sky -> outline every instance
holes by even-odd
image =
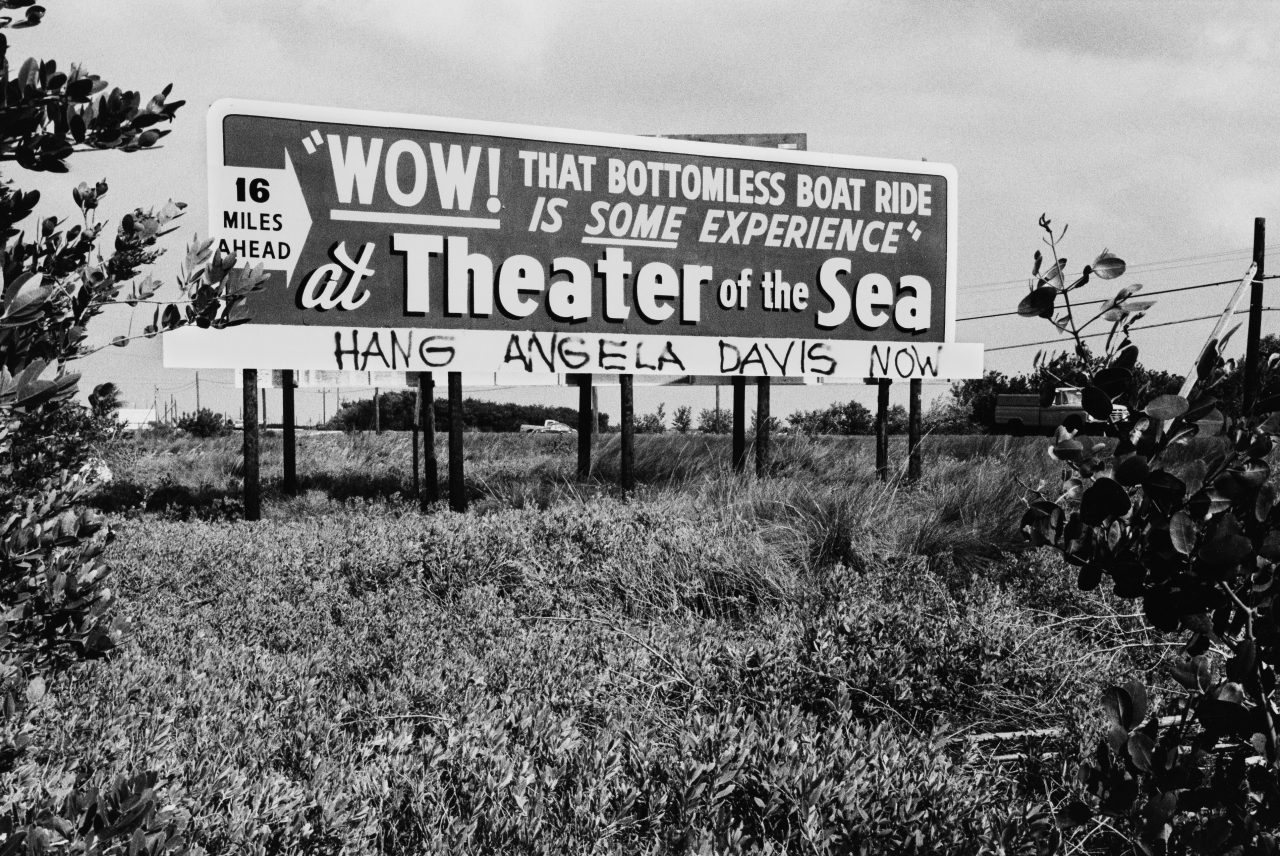
[[[1113,287],[1140,283],[1149,291],[1242,278],[1250,262],[1255,217],[1267,218],[1273,247],[1280,244],[1280,13],[1273,4],[1217,2],[697,2],[424,2],[405,0],[366,3],[57,0],[40,27],[9,31],[11,64],[28,55],[82,65],[118,86],[150,96],[171,82],[184,105],[162,147],[139,154],[89,153],[72,158],[68,176],[30,175],[7,163],[3,175],[43,193],[38,215],[75,216],[69,189],[104,177],[111,187],[99,213],[113,222],[129,210],[181,199],[189,206],[154,273],[171,282],[187,241],[208,231],[204,114],[218,98],[245,98],[636,134],[804,132],[810,151],[950,163],[959,174],[958,317],[1011,311],[1025,291],[1041,213],[1070,228],[1060,249],[1074,271],[1106,248],[1128,261],[1129,273],[1113,283],[1088,285],[1081,298],[1109,297]],[[194,373],[161,368],[160,342],[143,340],[84,360],[84,388],[112,379],[138,408],[171,398],[182,411],[195,409]],[[1009,373],[1026,372],[1037,349],[1006,347],[1057,338],[1048,321],[1011,317],[960,322],[956,339],[986,345],[986,367]],[[1183,373],[1214,322],[1203,320],[1135,333],[1145,365]],[[1221,312],[1232,286],[1188,290],[1159,300],[1143,322],[1154,324]],[[779,388],[772,397],[775,415],[853,398],[870,405],[875,391],[862,386]],[[637,411],[712,407],[713,389],[639,388]],[[201,405],[238,416],[240,399],[230,371],[201,371]],[[573,389],[474,391],[476,397],[571,404]],[[122,310],[96,320],[90,339],[103,342],[149,322]],[[306,423],[332,411],[334,396],[298,392],[299,420]],[[601,408],[617,414],[617,387],[601,392]],[[1279,311],[1264,314],[1263,333],[1280,332]],[[1280,308],[1279,279],[1269,285],[1265,305]],[[1267,271],[1280,274],[1280,254],[1268,251]],[[278,414],[279,391],[269,391],[267,415]],[[929,383],[926,399],[946,393],[947,383]],[[892,399],[906,402],[906,384],[896,384]]]

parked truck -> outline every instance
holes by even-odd
[[[520,433],[560,433],[565,434],[572,433],[576,433],[575,429],[557,420],[547,419],[542,425],[534,424],[522,424],[520,427]]]
[[[1082,389],[1078,387],[1059,387],[1048,397],[1037,394],[997,394],[994,422],[996,428],[1014,434],[1051,432],[1072,416],[1077,416],[1083,431],[1087,433],[1099,431],[1103,423],[1086,412],[1082,402]],[[1129,413],[1123,405],[1113,405],[1113,418],[1122,418]]]

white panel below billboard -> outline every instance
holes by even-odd
[[[318,369],[345,372],[463,371],[470,373],[524,373],[531,376],[563,373],[622,374],[782,376],[821,378],[976,378],[983,373],[983,345],[976,343],[923,343],[813,340],[782,338],[633,335],[518,333],[479,330],[453,331],[406,328],[351,328],[254,324],[217,330],[187,327],[164,334],[164,365],[168,368],[246,368],[266,366],[283,369]]]
[[[416,380],[406,372],[369,372],[314,370],[295,370],[293,388],[305,390],[364,389],[402,390],[416,388]],[[489,389],[524,386],[533,387],[559,386],[566,385],[565,375],[535,375],[523,373],[491,373],[463,372],[463,387],[478,389]],[[258,388],[275,389],[283,387],[280,369],[258,368]],[[244,385],[241,371],[233,370],[234,385],[239,389]],[[442,378],[437,383],[444,383]]]

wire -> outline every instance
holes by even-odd
[[[1146,292],[1134,292],[1136,296],[1142,297],[1186,291],[1229,284],[1238,284],[1239,279],[1233,279],[1182,287]],[[1018,315],[1017,310],[958,318],[956,322],[979,320],[1001,317]],[[1099,299],[1095,300],[1072,303],[1073,306],[1082,306],[1099,304],[1108,302],[1107,300]],[[1269,275],[1261,278],[1262,281],[1280,279],[1280,275]]]
[[[1126,266],[1127,271],[1132,273],[1151,272],[1161,272],[1186,267],[1191,267],[1225,262],[1236,256],[1252,257],[1253,249],[1245,249],[1177,258],[1158,260]],[[972,284],[964,287],[967,294],[990,294],[1005,290],[1014,285],[1025,285],[1028,277]],[[1263,248],[1264,255],[1280,250],[1280,244]]]
[[[1221,313],[1213,314],[1130,328],[1134,331],[1152,329],[1219,318]],[[1063,339],[1058,339],[989,348],[983,350],[987,353],[1043,345],[1066,344]],[[1082,334],[1079,339],[1092,338],[1112,335],[1108,331],[1090,334]],[[1247,314],[1251,309],[1245,308],[1232,313],[1234,315]],[[1280,307],[1266,307],[1261,311],[1280,311]]]

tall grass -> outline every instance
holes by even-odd
[[[1025,492],[1058,474],[1040,439],[925,438],[923,479],[875,479],[873,446],[867,438],[779,438],[768,479],[731,470],[728,437],[667,435],[636,438],[637,492],[619,493],[617,436],[597,441],[592,481],[577,483],[572,438],[470,434],[466,436],[469,513],[421,512],[409,501],[408,436],[313,434],[299,438],[300,497],[279,494],[280,438],[265,437],[266,519],[253,525],[233,519],[241,472],[238,440],[149,440],[117,452],[115,500],[128,507],[111,550],[134,640],[118,657],[53,690],[55,730],[22,788],[59,787],[63,773],[98,782],[128,770],[156,770],[168,801],[191,814],[195,841],[212,853],[633,852],[1022,852],[1075,787],[1068,773],[1098,685],[1122,672],[1155,669],[1167,650],[1104,591],[1077,592],[1071,572],[1054,556],[1024,551],[1016,526]],[[1054,747],[1060,768],[987,771],[965,734],[1045,726],[1066,729]]]

